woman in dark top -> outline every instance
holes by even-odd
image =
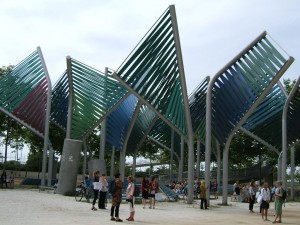
[[[144,205],[143,208],[145,209],[146,202],[148,199],[149,192],[149,188],[150,182],[149,184],[148,176],[144,176],[144,178],[143,178],[141,187],[142,191],[142,201]]]
[[[123,183],[120,179],[120,173],[116,173],[115,176],[115,192],[116,193],[112,194],[112,201],[111,214],[111,220],[113,221],[120,222],[124,221],[119,218],[119,209],[122,199],[122,195]],[[114,216],[115,213],[115,218]]]
[[[96,211],[97,209],[95,208],[95,204],[97,200],[98,196],[98,195],[99,190],[97,189],[95,189],[95,185],[93,190],[94,192],[94,198],[92,204],[92,208],[90,209]],[[97,170],[93,172],[93,182],[99,182],[100,171],[98,170]]]

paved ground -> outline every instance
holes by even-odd
[[[74,225],[107,224],[115,224],[116,222],[110,221],[109,210],[105,210],[91,211],[91,204],[84,202],[76,202],[74,197],[67,197],[50,193],[46,191],[14,189],[0,189],[0,224],[3,225],[51,225]],[[156,209],[143,209],[141,205],[136,205],[136,214],[134,222],[129,222],[125,220],[129,214],[128,205],[125,203],[120,206],[120,217],[125,221],[122,223],[145,224],[178,224],[183,225],[187,224],[191,225],[196,224],[220,224],[224,225],[243,224],[272,224],[270,221],[263,222],[259,213],[257,204],[254,206],[255,214],[248,213],[248,204],[244,203],[237,203],[233,202],[231,206],[219,206],[220,200],[211,200],[211,206],[209,210],[200,210],[197,204],[188,205],[182,202],[161,202],[157,204]],[[300,225],[300,203],[291,203],[285,205],[283,219],[283,224]],[[272,203],[269,213],[269,219],[273,220],[274,206]]]

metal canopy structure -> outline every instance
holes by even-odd
[[[193,129],[195,137],[203,143],[205,143],[205,125],[206,101],[207,89],[210,78],[211,77],[206,77],[194,90],[190,95],[189,98],[190,110]]]
[[[51,95],[52,87],[51,82],[44,60],[41,50],[40,47],[21,62],[14,67],[12,71],[0,78],[0,110],[39,136],[44,139],[43,165],[42,170],[42,185],[45,185],[46,164],[49,132],[49,123],[51,104]],[[47,175],[50,180],[51,179],[51,173]],[[48,184],[51,183],[48,179]]]
[[[294,157],[293,151],[294,153],[293,145],[299,141],[300,137],[300,120],[299,116],[300,110],[300,77],[299,77],[292,90],[286,102],[283,110],[282,119],[282,174],[283,186],[286,190],[286,182],[287,184],[286,174],[287,164],[286,166],[287,158],[287,149],[289,144],[292,147],[291,152],[291,168],[292,166],[291,172],[294,172]],[[292,176],[292,197],[294,197],[294,181]]]
[[[187,91],[181,52],[179,36],[175,10],[175,6],[170,6],[162,15],[127,58],[117,71],[111,75],[122,83],[129,91],[139,98],[142,103],[147,105],[152,110],[166,123],[179,134],[188,138],[189,154],[189,169],[190,171],[188,180],[190,189],[188,198],[188,202],[192,202],[193,169],[194,161],[193,138],[193,134],[188,101]]]
[[[44,137],[46,116],[48,89],[51,94],[51,83],[43,61],[41,50],[39,48],[13,68],[11,72],[0,78],[0,110],[26,127],[42,138]]]
[[[290,146],[299,141],[300,137],[300,116],[299,118],[300,112],[300,77],[299,77],[288,99],[287,103],[285,107],[287,107],[287,145]]]
[[[131,94],[107,117],[107,123],[106,132],[107,130],[106,138],[107,142],[113,146],[115,146],[117,149],[122,150],[123,148],[125,138],[128,131],[129,125],[132,119],[133,114],[137,105],[138,100],[135,96]]]
[[[113,111],[128,95],[127,90],[114,79],[105,75],[101,72],[94,69],[74,59],[68,58],[68,69],[57,82],[53,90],[51,119],[63,129],[67,130],[68,122],[66,118],[70,119],[70,138],[80,140],[99,125],[103,119]],[[72,97],[72,113],[70,118],[67,116],[69,107],[68,105],[70,94]],[[69,72],[72,76],[67,76]],[[69,89],[71,85],[72,90]]]
[[[258,107],[254,111],[253,113],[247,120],[243,125],[243,128],[250,131],[265,141],[273,146],[277,149],[281,149],[282,141],[281,143],[282,131],[282,112],[286,99],[286,94],[278,84],[276,84]]]
[[[140,42],[139,44],[120,67],[113,75],[117,79],[123,82],[124,86],[128,86],[135,95],[144,100],[146,104],[168,123],[172,127],[177,130],[182,134],[186,135],[186,123],[184,113],[185,109],[184,108],[177,57],[170,11],[169,7],[160,18],[153,26],[144,38]]]
[[[157,117],[153,111],[149,109],[150,108],[143,104],[140,108],[139,114],[137,119],[132,130],[131,135],[128,141],[127,146],[127,152],[135,154],[138,150],[143,142],[146,138],[150,131],[153,127],[155,122],[157,119]]]
[[[228,153],[230,143],[236,131],[245,123],[248,118],[267,95],[293,61],[293,57],[283,56],[284,52],[277,46],[265,32],[260,35],[214,76],[209,84],[207,93],[206,114],[206,147],[205,156],[206,160],[205,177],[207,183],[211,182],[209,171],[211,148],[211,135],[215,136],[219,142],[225,144],[223,160],[223,204],[227,204],[227,190],[228,168]]]

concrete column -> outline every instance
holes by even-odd
[[[228,145],[226,142],[225,148],[223,154],[223,184],[222,193],[223,191],[222,198],[222,203],[223,205],[227,205],[228,203],[228,190],[227,192],[228,186],[228,164],[229,148],[230,142]]]
[[[93,175],[93,171],[98,170],[100,171],[100,175],[102,174],[106,174],[106,165],[104,160],[98,159],[94,159],[96,160],[91,160],[88,162],[89,174],[91,178]]]
[[[104,119],[101,124],[100,143],[100,150],[99,159],[104,160],[105,158],[105,151],[106,135],[106,119]]]
[[[216,141],[217,158],[217,163],[218,167],[217,168],[217,182],[218,188],[219,190],[221,179],[220,181],[221,171],[221,154],[220,145],[218,141]]]
[[[58,182],[58,188],[57,193],[59,194],[66,195],[70,195],[74,194],[76,186],[77,181],[78,167],[79,169],[80,154],[82,147],[82,141],[75,140],[69,139],[65,139],[64,142],[63,153],[61,159],[61,163]]]
[[[84,139],[83,144],[84,153],[83,160],[83,165],[82,176],[83,181],[86,173],[87,165],[87,148],[86,139]]]

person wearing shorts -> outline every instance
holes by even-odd
[[[153,176],[151,180],[151,182],[149,186],[149,193],[150,203],[150,207],[148,208],[152,209],[151,208],[155,209],[155,202],[156,202],[155,198],[155,194],[159,192],[158,191],[159,186],[155,176]]]
[[[142,191],[142,202],[144,206],[143,207],[145,210],[146,203],[148,199],[149,191],[150,182],[149,181],[148,176],[144,176],[143,178],[141,187]]]

